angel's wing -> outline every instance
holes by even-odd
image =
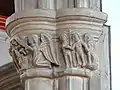
[[[59,65],[59,62],[56,58],[55,50],[54,49],[53,42],[51,36],[50,36],[46,34],[42,34],[42,37],[40,37],[44,40],[41,42],[40,48],[44,55],[46,59],[50,61],[52,63],[56,65]]]

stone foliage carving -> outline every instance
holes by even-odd
[[[79,67],[86,68],[92,70],[96,70],[97,68],[96,59],[98,59],[96,55],[94,54],[92,48],[93,50],[94,45],[91,44],[94,44],[93,41],[92,37],[88,34],[86,33],[82,35],[80,35],[77,33],[71,33],[67,32],[69,33],[63,33],[60,37],[60,41],[62,45],[61,46],[63,53],[64,59],[66,64],[66,68]]]

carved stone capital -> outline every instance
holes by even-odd
[[[100,12],[89,9],[81,8],[82,9],[77,9],[45,10],[38,10],[38,9],[30,11],[30,10],[26,11],[22,11],[14,14],[10,17],[8,18],[7,23],[7,33],[10,37],[10,54],[13,58],[13,61],[17,69],[21,74],[21,77],[28,77],[26,78],[38,77],[57,78],[62,76],[69,75],[77,76],[88,77],[88,78],[92,76],[91,73],[99,68],[99,57],[97,49],[99,46],[99,42],[102,38],[103,35],[102,30],[103,24],[106,22],[107,16],[105,13]]]

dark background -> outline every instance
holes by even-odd
[[[9,16],[14,13],[14,0],[0,0],[0,15]]]

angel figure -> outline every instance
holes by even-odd
[[[36,61],[41,59],[40,55],[41,57],[40,53],[41,54],[39,50],[39,45],[40,43],[38,35],[32,34],[34,35],[28,36],[25,38],[25,42],[33,49],[32,57],[33,56],[32,58],[31,65],[36,66],[40,66],[36,64]]]
[[[52,38],[47,34],[43,33],[40,33],[40,38],[39,36],[38,41],[34,40],[37,41],[34,43],[37,43],[33,45],[34,53],[33,57],[35,58],[33,59],[34,61],[33,60],[34,65],[41,67],[47,67],[51,68],[54,67],[58,67],[60,64],[58,60],[56,58],[55,52],[53,46]]]
[[[98,60],[98,56],[97,58],[96,54],[94,54],[95,42],[91,36],[87,33],[86,32],[83,36],[83,40],[86,44],[89,50],[88,51],[87,55],[88,61],[88,65],[86,66],[90,69],[94,69],[92,70],[97,69],[97,66],[96,61]]]

